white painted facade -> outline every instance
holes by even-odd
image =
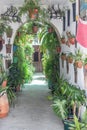
[[[73,64],[69,64],[69,72],[67,75],[66,70],[66,63],[64,60],[65,64],[64,62],[64,68],[62,68],[61,62],[61,58],[60,61],[60,70],[61,76],[63,75],[66,80],[67,78],[69,82],[73,84],[75,84],[81,88],[81,89],[85,89],[86,90],[87,88],[84,87],[84,80],[83,67],[82,69],[78,69],[77,72],[78,74],[77,83],[74,82],[74,69]],[[66,25],[66,29],[64,33],[63,30],[62,26],[63,22],[61,19],[51,19],[50,23],[51,22],[53,24],[60,35],[61,36],[66,33],[66,31],[70,31],[71,33],[75,34],[76,30],[76,22],[73,22],[72,17],[72,4],[69,0],[62,0],[60,4],[61,4],[61,6],[63,1],[65,2],[65,6],[69,8],[71,12],[70,19],[70,27],[67,27],[67,23]],[[15,2],[12,0],[2,0],[4,1],[0,1],[0,14],[5,12],[7,6],[8,8],[10,5],[14,5],[14,6],[16,5],[17,7],[21,5],[19,1],[20,0],[16,0]],[[84,54],[87,53],[87,49],[83,47],[79,44],[77,42],[77,48],[75,48],[75,45],[72,45],[69,47],[65,45],[62,45],[61,43],[62,52],[67,52],[65,53],[71,52],[75,53],[75,50],[79,48],[80,48],[80,49]],[[9,56],[7,57],[12,59],[13,52],[10,54],[6,54],[5,45],[6,44],[8,43],[8,40],[5,33],[3,37],[5,40],[5,44],[3,44],[3,48],[1,52],[0,53],[1,54],[5,55],[4,56],[3,58],[3,62],[5,62],[5,58],[4,57]],[[13,29],[13,34],[11,40],[11,44],[13,45],[14,40],[17,29],[21,26],[21,24],[16,22],[17,23],[11,23],[11,25]],[[78,5],[77,0],[76,1],[76,5],[77,9],[76,8],[76,13],[78,16]],[[21,18],[23,19],[23,24],[26,20],[26,18],[25,17]],[[51,4],[52,4],[53,1],[52,0],[48,3]],[[60,1],[54,1],[55,3]],[[22,4],[23,0],[21,2]]]

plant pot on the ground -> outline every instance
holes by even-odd
[[[9,104],[6,91],[2,91],[0,94],[0,118],[3,118],[7,116],[9,111]]]

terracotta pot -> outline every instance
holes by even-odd
[[[31,9],[33,10],[29,10],[29,18],[33,20],[37,19],[38,17],[38,12],[34,10],[37,10],[35,9]]]
[[[61,51],[61,47],[57,47],[56,50],[59,54]]]
[[[77,61],[73,64],[78,68],[82,68],[83,64],[82,61]]]
[[[68,63],[72,63],[73,62],[73,58],[71,57],[67,57],[67,59]]]
[[[49,33],[52,33],[53,32],[53,28],[51,27],[49,27],[48,30]]]
[[[17,32],[17,36],[20,37],[21,36],[21,32]]]
[[[61,59],[64,60],[66,60],[66,55],[61,55]]]
[[[6,87],[7,83],[7,80],[4,80],[2,83],[2,87]]]
[[[87,71],[87,64],[85,64],[84,67]]]
[[[69,41],[73,46],[75,43],[75,38],[73,37],[69,39]]]
[[[66,42],[65,38],[61,38],[62,45],[63,44],[67,43]]]
[[[6,69],[8,69],[9,68],[11,64],[11,60],[10,59],[6,59],[5,62]]]
[[[38,14],[38,9],[36,9],[38,8],[34,9],[34,13],[37,14]]]
[[[2,118],[7,116],[9,111],[9,104],[7,96],[7,93],[6,92],[2,92],[1,94],[0,92],[0,118]]]
[[[37,33],[38,29],[38,25],[37,27],[36,25],[32,27],[32,29],[33,33]]]

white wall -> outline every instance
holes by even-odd
[[[60,59],[60,73],[62,77],[63,75],[66,80],[67,78],[69,82],[78,86],[82,89],[85,89],[87,92],[87,88],[84,87],[84,75],[83,71],[84,73],[83,66],[81,69],[77,69],[77,83],[75,83],[74,77],[75,79],[74,72],[74,66],[73,64],[69,64],[69,72],[67,75],[66,65],[66,61],[64,61],[64,68],[62,68],[61,57]],[[62,35],[62,34],[66,35],[66,32],[69,31],[73,34],[77,35],[76,34],[76,22],[73,22],[72,15],[72,3],[70,2],[69,1],[67,5],[70,9],[71,13],[70,28],[69,26],[68,28],[66,24],[66,30],[63,32],[62,24],[62,20],[58,19],[52,19],[51,22],[56,28],[56,30],[57,28],[60,35],[61,37]],[[84,55],[87,54],[87,49],[82,46],[78,43],[77,42],[77,47],[76,49],[75,45],[70,45],[70,47],[66,46],[68,45],[62,44],[61,43],[62,52],[68,53],[69,52],[73,52],[71,53],[75,54],[75,51],[78,49],[82,50],[81,51]],[[76,13],[78,16],[78,3],[76,3],[76,8],[77,6]]]

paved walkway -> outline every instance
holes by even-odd
[[[2,119],[0,119],[0,130],[63,130],[63,125],[61,121],[54,113],[51,106],[52,102],[53,101],[49,101],[48,98],[50,91],[47,86],[44,76],[41,74],[35,74],[33,78],[33,80],[31,84],[25,84],[25,88],[23,88],[22,92],[19,92],[17,98],[15,105],[15,107],[11,107],[10,110],[9,115],[6,117]]]

